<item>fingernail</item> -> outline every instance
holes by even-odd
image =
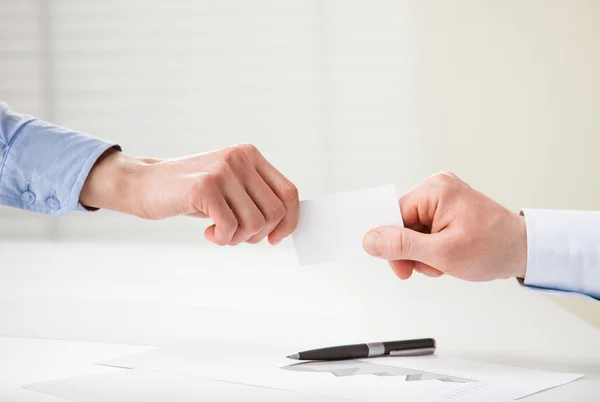
[[[284,239],[275,239],[270,243],[274,246],[279,244]]]
[[[363,241],[363,246],[366,252],[374,256],[380,256],[381,254],[377,246],[378,238],[379,240],[380,235],[378,232],[374,231],[370,232],[368,232]]]

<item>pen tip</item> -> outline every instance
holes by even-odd
[[[288,359],[298,360],[299,359],[299,355],[300,354],[297,353],[287,356]]]

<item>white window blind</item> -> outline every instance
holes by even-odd
[[[130,1],[54,0],[20,1],[0,0],[7,24],[1,24],[0,51],[3,57],[0,93],[16,109],[46,117],[59,124],[116,141],[132,154],[166,158],[202,152],[241,142],[252,142],[299,187],[302,197],[312,197],[323,193],[402,180],[402,173],[386,168],[399,156],[412,159],[411,138],[406,142],[407,112],[406,71],[402,64],[411,44],[407,33],[405,6],[389,1],[363,2],[304,0],[212,0]],[[152,223],[105,212],[94,214],[75,213],[53,223],[45,233],[62,238],[151,236],[201,239],[204,225],[189,219],[176,219],[168,222]],[[26,214],[35,223],[44,219],[38,215]],[[3,210],[0,219],[18,216]]]
[[[326,10],[328,35],[326,53],[329,77],[327,81],[331,95],[332,143],[336,145],[331,150],[333,177],[337,190],[345,190],[380,184],[396,183],[399,192],[407,191],[414,182],[415,172],[422,160],[419,134],[415,126],[416,115],[414,105],[415,92],[414,75],[416,54],[415,21],[415,2],[381,0],[369,2],[357,1],[332,0]]]

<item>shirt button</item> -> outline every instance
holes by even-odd
[[[53,197],[50,197],[46,199],[46,206],[53,210],[58,210],[60,207],[60,203],[57,199]]]
[[[25,204],[30,205],[34,203],[36,199],[35,194],[32,192],[30,191],[26,191],[22,193],[21,198],[21,199]]]

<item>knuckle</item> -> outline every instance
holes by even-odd
[[[427,177],[424,181],[423,181],[420,187],[428,188],[431,187],[435,186],[438,183],[439,179],[437,174]]]
[[[235,146],[243,152],[248,156],[253,155],[259,152],[257,147],[255,145],[248,143],[242,143]]]
[[[226,219],[224,220],[220,223],[222,231],[230,235],[235,232],[236,228],[237,229],[238,225],[237,221],[233,218],[229,218],[231,219]]]
[[[447,176],[449,178],[456,180],[460,180],[458,176],[455,173],[447,171],[442,172],[440,174]]]
[[[408,236],[407,236],[405,231],[400,231],[397,236],[391,236],[388,241],[389,241],[389,248],[391,252],[394,256],[403,256],[408,254],[411,246],[410,241]]]
[[[285,216],[286,214],[286,210],[285,206],[282,202],[278,202],[267,215],[268,215],[268,220],[272,222],[274,221],[278,221],[282,220]]]
[[[217,182],[221,182],[226,179],[229,175],[231,171],[231,169],[228,163],[223,161],[217,163],[213,165],[212,170],[211,169],[212,176],[211,176],[214,181],[214,184],[217,184]]]
[[[447,195],[455,191],[460,183],[459,179],[454,175],[450,173],[439,173],[432,176],[430,180],[430,184],[434,187],[438,188],[441,193]]]
[[[231,146],[233,147],[226,148],[223,155],[223,160],[226,165],[234,167],[243,165],[248,162],[248,155],[241,146]]]
[[[249,222],[246,229],[250,232],[253,233],[257,233],[264,228],[266,222],[265,218],[261,215],[257,215],[252,218]]]
[[[289,182],[288,184],[284,186],[281,190],[281,196],[283,201],[288,202],[297,202],[299,198],[299,193],[297,188],[293,183]]]
[[[441,173],[437,173],[432,176],[431,177],[432,182],[438,185],[442,186],[451,185],[455,180],[455,179],[444,172],[439,172]]]

